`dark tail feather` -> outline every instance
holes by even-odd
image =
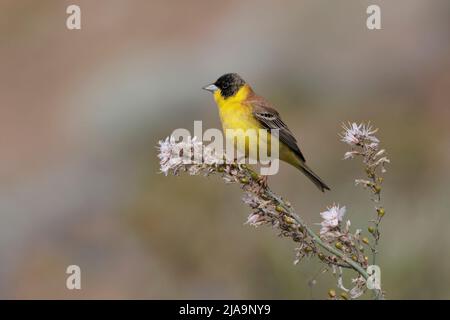
[[[323,192],[326,190],[330,190],[330,189],[314,172],[304,163],[300,163],[298,167],[317,187]]]

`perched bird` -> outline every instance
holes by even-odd
[[[279,158],[295,167],[305,174],[321,191],[330,190],[328,186],[305,164],[305,159],[297,144],[296,140],[292,133],[286,125],[281,119],[279,114],[269,102],[262,97],[255,94],[251,87],[236,73],[229,73],[222,76],[212,84],[202,88],[213,93],[215,101],[218,107],[223,129],[240,129],[244,130],[251,129],[263,129],[268,130],[275,129],[279,129]]]

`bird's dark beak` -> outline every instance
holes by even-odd
[[[216,85],[212,84],[208,85],[202,88],[203,89],[209,91],[213,93],[217,90],[219,89]]]

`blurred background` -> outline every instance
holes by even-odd
[[[200,88],[227,72],[238,72],[276,106],[297,138],[311,167],[333,188],[324,195],[294,169],[283,163],[280,173],[269,180],[273,190],[288,199],[309,224],[320,223],[319,213],[334,202],[347,206],[347,216],[355,227],[367,228],[367,220],[374,214],[368,193],[354,186],[353,180],[363,175],[360,161],[341,161],[347,148],[338,139],[342,121],[370,121],[380,129],[378,135],[392,160],[385,178],[383,201],[387,212],[381,227],[382,235],[378,262],[382,268],[382,283],[389,299],[450,299],[450,194],[450,125],[450,2],[445,0],[349,1],[306,0],[296,1],[187,1],[139,0],[53,1],[1,0],[0,5],[0,298],[253,298],[298,299],[323,298],[336,281],[331,275],[320,275],[320,266],[311,259],[294,266],[294,244],[277,236],[274,230],[243,225],[250,211],[241,201],[241,190],[214,177],[164,176],[159,172],[156,144],[177,128],[193,129],[193,120],[203,120],[203,128],[220,127],[217,110],[211,95]],[[371,4],[381,5],[382,30],[371,31],[366,28],[366,7]],[[82,290],[66,290],[66,266],[73,264],[81,266]],[[82,30],[66,29],[66,7],[72,3],[81,6]],[[309,280],[317,279],[317,286],[308,287]]]

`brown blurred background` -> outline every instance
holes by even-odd
[[[199,89],[225,72],[239,72],[253,87],[276,105],[300,143],[310,164],[332,187],[332,192],[321,194],[307,179],[285,164],[270,182],[273,190],[289,199],[309,224],[320,222],[319,212],[335,201],[346,206],[353,225],[366,228],[372,205],[366,192],[353,187],[353,179],[361,176],[361,163],[341,160],[346,148],[337,138],[341,122],[370,120],[380,128],[379,136],[392,161],[386,176],[383,198],[387,213],[382,225],[381,251],[378,261],[382,268],[382,282],[388,298],[450,298],[450,196],[450,127],[450,2],[446,0],[348,1],[307,0],[297,1],[111,1],[49,1],[1,0],[0,5],[0,298],[259,298],[296,299],[323,298],[336,281],[329,275],[317,277],[318,284],[310,291],[307,284],[320,270],[318,263],[307,260],[294,267],[294,245],[268,228],[254,229],[243,224],[249,211],[240,201],[241,191],[215,178],[187,177],[165,177],[158,173],[156,142],[180,127],[192,130],[194,120],[204,120],[204,128],[221,126],[211,95]],[[382,12],[382,30],[370,31],[365,27],[367,5],[380,4]],[[69,264],[78,264],[82,271],[82,291],[66,290],[66,269]],[[66,30],[66,7],[72,3],[81,6],[82,30]]]

